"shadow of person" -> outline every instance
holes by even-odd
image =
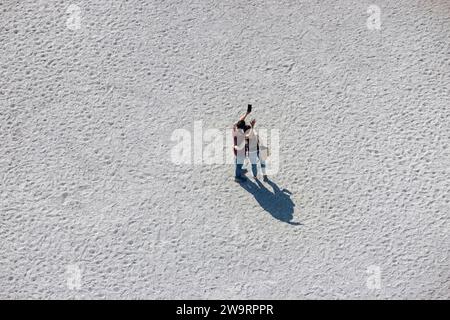
[[[295,204],[290,197],[292,193],[285,189],[280,190],[276,183],[270,180],[267,181],[273,191],[271,191],[260,181],[256,178],[255,183],[250,180],[240,183],[243,188],[253,195],[255,199],[262,208],[269,213],[276,219],[292,225],[300,225],[300,223],[292,222]]]

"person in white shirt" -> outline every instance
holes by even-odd
[[[266,173],[266,160],[269,155],[268,148],[264,145],[259,136],[255,128],[256,122],[255,118],[251,122],[251,127],[246,136],[248,140],[248,157],[250,161],[253,175],[256,180],[257,178],[257,163],[259,159],[264,181],[268,181]]]

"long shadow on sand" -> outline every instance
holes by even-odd
[[[248,179],[247,181],[240,183],[243,188],[253,195],[255,199],[263,209],[271,214],[276,219],[292,225],[300,225],[300,223],[292,222],[295,204],[290,197],[292,193],[285,189],[280,190],[280,189],[275,182],[268,180],[267,182],[273,190],[273,192],[268,189],[260,180],[256,180],[255,183]]]

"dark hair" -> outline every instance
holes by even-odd
[[[244,130],[243,128],[244,132],[245,132],[253,127],[249,126],[251,125],[245,125]]]
[[[237,128],[240,129],[244,129],[242,130],[246,131],[246,124],[244,120],[239,120],[236,125]]]

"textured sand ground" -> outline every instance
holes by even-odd
[[[0,181],[0,298],[290,298],[450,298],[449,248],[450,134],[450,4],[446,1],[254,1],[97,1],[5,1],[0,4]],[[232,165],[173,165],[170,156],[172,131],[181,127],[192,131],[194,122],[202,120],[205,128],[227,129],[249,102],[254,104],[258,125],[280,130],[280,172],[271,178],[278,188],[291,190],[292,195],[274,196],[244,189],[232,180]],[[381,8],[381,30],[368,30],[366,9],[373,3]],[[81,9],[80,29],[73,28],[71,17],[71,3]],[[380,270],[380,287],[369,284]],[[293,225],[286,223],[291,208]]]

